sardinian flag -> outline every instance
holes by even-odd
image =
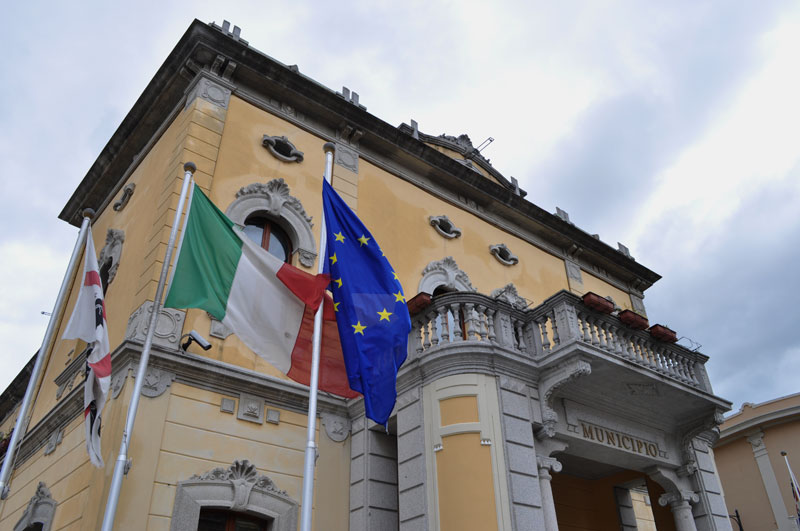
[[[99,468],[103,468],[100,443],[101,415],[110,387],[111,363],[109,342],[103,292],[92,235],[89,227],[86,240],[83,281],[71,318],[63,335],[63,339],[81,339],[88,344],[86,375],[84,391],[84,411],[86,423],[86,440],[89,457],[92,464]]]

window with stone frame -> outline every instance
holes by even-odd
[[[289,263],[292,255],[292,243],[286,231],[276,222],[261,213],[255,213],[247,218],[244,224],[244,233],[253,241],[269,252],[269,253],[283,261]]]

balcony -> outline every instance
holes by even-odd
[[[578,352],[590,360],[593,366],[621,369],[630,375],[620,381],[642,386],[652,378],[692,394],[711,395],[712,391],[705,367],[708,357],[675,344],[658,341],[645,331],[630,329],[615,316],[595,311],[584,305],[581,298],[563,290],[534,308],[527,309],[482,294],[463,292],[450,293],[438,296],[426,307],[412,317],[412,329],[408,361],[444,356],[448,351],[456,351],[472,360],[491,354],[495,361],[483,360],[483,364],[505,362],[529,373],[546,370]],[[594,363],[602,359],[607,363]]]

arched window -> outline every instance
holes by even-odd
[[[291,240],[285,230],[275,222],[257,213],[248,217],[244,224],[244,233],[253,241],[273,255],[285,262],[290,262],[292,251],[292,247]]]
[[[250,515],[218,509],[209,509],[203,508],[200,512],[197,529],[199,531],[268,531],[270,522],[264,519]]]

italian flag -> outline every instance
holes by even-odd
[[[311,275],[278,259],[252,241],[206,197],[195,184],[177,258],[164,306],[174,308],[201,308],[231,329],[251,350],[296,381],[309,384],[314,313],[325,298],[325,289],[329,283],[328,275]],[[319,389],[347,397],[359,396],[348,385],[338,335],[336,328],[332,304],[328,297],[325,305]]]

